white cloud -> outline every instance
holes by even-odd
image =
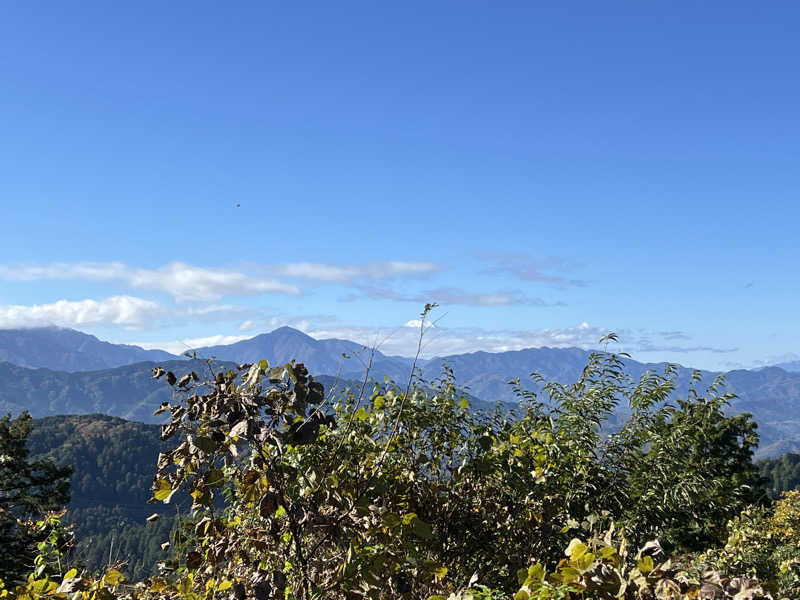
[[[499,352],[542,346],[597,348],[599,339],[609,331],[605,328],[592,326],[585,322],[571,327],[524,330],[488,330],[477,328],[449,328],[439,325],[426,331],[423,338],[423,357],[429,357],[480,351]],[[377,344],[381,352],[392,355],[414,356],[419,340],[419,324],[413,327],[407,324],[394,328],[381,328],[358,326],[313,327],[305,332],[318,339],[331,338],[348,339],[370,347]]]
[[[0,278],[18,281],[53,280],[77,280],[118,282],[136,289],[157,291],[169,294],[177,301],[214,301],[226,296],[251,296],[265,293],[300,294],[301,290],[295,285],[268,278],[254,277],[241,272],[226,269],[198,267],[181,262],[172,262],[156,269],[135,268],[119,262],[102,263],[54,263],[46,265],[20,266],[0,266]]]
[[[421,327],[423,322],[419,319],[414,319],[406,322],[404,325],[406,327],[418,329]],[[429,328],[434,327],[434,323],[430,321],[425,321],[425,328]]]
[[[180,355],[189,350],[202,347],[231,344],[253,337],[251,336],[235,336],[219,334],[220,335],[192,338],[187,338],[179,340],[167,341],[135,342],[129,343],[147,349],[155,349],[164,350],[173,354]]]
[[[130,296],[114,296],[101,300],[87,299],[79,301],[60,300],[53,303],[28,306],[22,305],[0,305],[0,328],[22,328],[54,325],[65,327],[84,327],[102,325],[112,325],[132,329],[137,329],[153,324],[155,320],[165,314],[164,307],[153,301]]]

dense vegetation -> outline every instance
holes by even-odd
[[[518,389],[522,409],[515,415],[472,411],[446,368],[436,381],[380,384],[330,396],[300,363],[272,367],[264,361],[221,373],[204,386],[193,372],[180,378],[159,368],[155,372],[175,393],[159,410],[171,417],[161,436],[178,444],[159,454],[151,501],[168,509],[180,498],[192,498],[192,518],[173,539],[173,554],[161,575],[132,587],[115,567],[96,576],[75,570],[66,573],[59,538],[42,545],[36,574],[12,587],[17,598],[35,598],[68,592],[75,598],[137,597],[346,599],[365,598],[584,598],[752,598],[797,597],[800,572],[796,561],[800,507],[794,495],[771,506],[760,487],[760,475],[751,458],[759,439],[750,415],[726,416],[723,410],[731,396],[722,393],[720,382],[703,392],[692,386],[685,398],[667,403],[675,387],[673,368],[629,382],[618,355],[594,355],[574,385],[543,384],[540,395]],[[601,433],[618,404],[626,404],[630,417],[609,435]],[[51,517],[32,527],[43,532],[60,531]]]

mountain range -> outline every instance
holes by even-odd
[[[170,398],[171,391],[166,385],[151,378],[152,368],[158,364],[180,375],[209,368],[205,359],[213,358],[225,368],[265,358],[275,365],[294,359],[305,364],[328,388],[335,383],[352,386],[362,379],[371,357],[370,376],[380,381],[385,376],[401,383],[408,380],[412,359],[384,355],[348,340],[317,340],[297,330],[285,327],[234,344],[194,349],[198,359],[191,360],[160,351],[149,351],[133,346],[111,344],[74,330],[51,328],[0,331],[0,357],[6,357],[6,362],[0,362],[0,413],[28,410],[35,417],[68,414],[102,413],[147,423],[159,422],[151,414],[160,403]],[[487,402],[514,402],[516,398],[508,381],[518,377],[526,387],[537,389],[529,375],[536,370],[546,379],[567,383],[579,377],[591,353],[582,349],[543,347],[496,353],[478,352],[433,358],[419,363],[423,378],[431,380],[441,374],[444,364],[452,368],[458,385],[475,398]],[[758,455],[767,456],[800,450],[800,372],[791,372],[774,366],[756,370],[739,370],[726,372],[727,390],[737,394],[729,412],[752,412],[758,422],[763,443]],[[635,379],[648,370],[663,371],[664,363],[642,363],[627,358],[624,369]],[[678,367],[677,394],[687,391],[693,369]],[[700,390],[720,373],[703,371]]]
[[[110,343],[102,341],[95,337],[72,329],[52,327],[22,329],[0,329],[0,362],[7,362],[25,367],[34,368],[41,367],[63,371],[90,371],[121,366],[144,361],[157,361],[168,360],[176,357],[169,353],[161,350],[146,350],[137,346]]]

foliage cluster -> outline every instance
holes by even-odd
[[[793,597],[800,597],[800,490],[787,492],[771,507],[751,507],[729,522],[727,542],[723,548],[709,550],[701,559],[727,573],[742,573],[766,581],[773,589],[792,590]]]
[[[724,540],[727,523],[759,498],[759,475],[750,458],[759,439],[749,415],[728,417],[722,412],[731,395],[721,393],[721,380],[702,395],[691,386],[688,397],[672,402],[675,369],[646,374],[636,383],[626,377],[620,355],[595,354],[575,384],[544,383],[540,395],[517,387],[521,409],[517,415],[473,412],[447,368],[436,381],[411,379],[402,386],[390,381],[339,392],[326,390],[299,364],[271,366],[265,360],[220,373],[204,383],[195,372],[180,378],[162,369],[154,370],[176,393],[158,411],[170,414],[161,436],[178,444],[160,453],[150,502],[171,504],[186,494],[191,498],[191,521],[184,524],[158,577],[128,586],[117,568],[98,576],[63,572],[62,566],[39,569],[16,588],[17,597],[119,598],[123,597],[340,599],[425,598],[682,598],[709,597],[772,598],[756,581],[677,568],[660,554],[695,551]],[[616,406],[626,404],[630,419],[608,435],[606,426]]]

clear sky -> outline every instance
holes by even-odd
[[[0,328],[54,323],[87,331],[105,339],[176,349],[198,338],[250,336],[287,323],[319,336],[381,342],[388,353],[410,354],[414,321],[426,300],[440,303],[427,354],[551,345],[591,345],[606,331],[617,331],[634,358],[718,369],[753,366],[799,354],[800,183],[800,6],[795,2],[494,2],[165,2],[6,2],[0,14]]]

